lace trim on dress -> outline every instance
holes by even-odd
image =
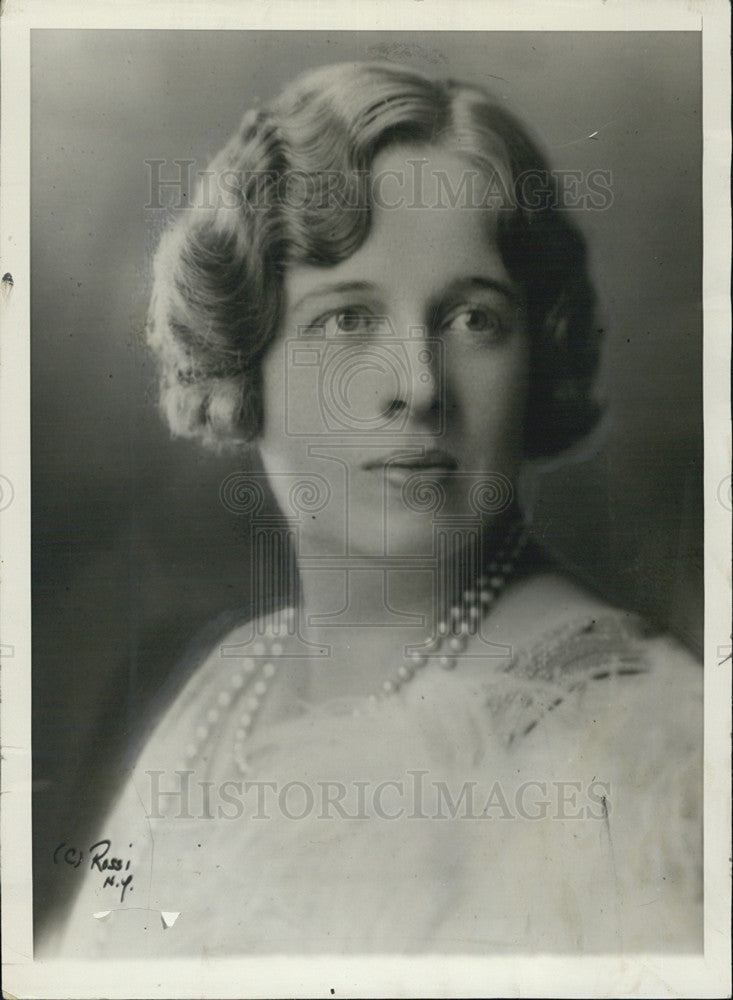
[[[512,684],[496,683],[487,694],[486,704],[498,735],[505,746],[530,733],[545,715],[560,706],[570,694],[582,690],[591,681],[643,674],[649,671],[650,665],[642,640],[652,634],[649,625],[636,616],[615,612],[568,623],[544,635],[530,646],[519,650],[501,671],[505,679],[511,678]]]

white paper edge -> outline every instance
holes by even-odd
[[[2,181],[0,266],[14,275],[15,287],[1,317],[0,416],[0,472],[13,484],[14,500],[0,515],[3,573],[0,636],[13,652],[2,659],[2,854],[3,976],[5,996],[79,997],[404,996],[722,996],[730,993],[730,696],[730,575],[731,521],[724,499],[731,461],[730,414],[730,154],[729,9],[725,0],[635,0],[576,0],[564,3],[463,0],[363,0],[350,6],[341,0],[257,2],[144,2],[8,0],[2,16]],[[32,962],[30,745],[29,394],[29,29],[33,27],[252,29],[302,28],[424,30],[703,30],[704,176],[705,577],[705,952],[703,958],[650,955],[568,957],[544,956],[399,958],[394,956],[367,959],[282,957],[154,962]]]

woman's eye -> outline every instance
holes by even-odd
[[[326,318],[323,324],[327,334],[336,335],[342,334],[351,335],[368,335],[373,333],[379,328],[380,322],[379,318],[370,313],[356,310],[341,310]]]
[[[501,337],[503,330],[502,324],[496,313],[489,309],[480,307],[471,307],[456,311],[446,319],[443,325],[443,329],[455,333],[465,333],[473,335],[481,339],[491,340]]]

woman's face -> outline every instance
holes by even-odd
[[[382,179],[369,237],[351,257],[332,267],[295,265],[286,273],[284,321],[263,365],[264,422],[259,447],[282,512],[300,524],[301,543],[312,554],[394,555],[431,553],[436,522],[459,528],[489,522],[507,506],[521,459],[529,350],[523,296],[506,271],[495,239],[497,209],[471,206],[462,186],[471,167],[458,156],[438,148],[394,147],[374,158],[373,175]],[[414,160],[426,160],[418,175]]]

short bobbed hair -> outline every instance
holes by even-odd
[[[330,65],[297,78],[270,104],[247,111],[237,132],[212,162],[192,203],[163,235],[154,261],[154,284],[147,328],[148,341],[157,358],[160,378],[160,405],[174,435],[197,438],[215,449],[256,440],[262,421],[261,361],[281,325],[284,275],[291,264],[334,265],[350,257],[369,237],[372,214],[369,173],[375,156],[390,146],[437,146],[459,154],[480,171],[498,171],[515,194],[519,177],[540,177],[552,196],[554,181],[545,158],[517,119],[480,88],[450,79],[437,80],[402,65],[366,62]],[[514,200],[491,215],[504,265],[525,296],[531,348],[528,402],[525,418],[525,454],[529,457],[556,455],[589,432],[599,415],[591,390],[599,358],[600,334],[594,324],[594,295],[588,274],[584,239],[553,197]],[[342,178],[340,200],[333,197],[333,177]],[[294,187],[307,182],[309,197],[298,197]]]

